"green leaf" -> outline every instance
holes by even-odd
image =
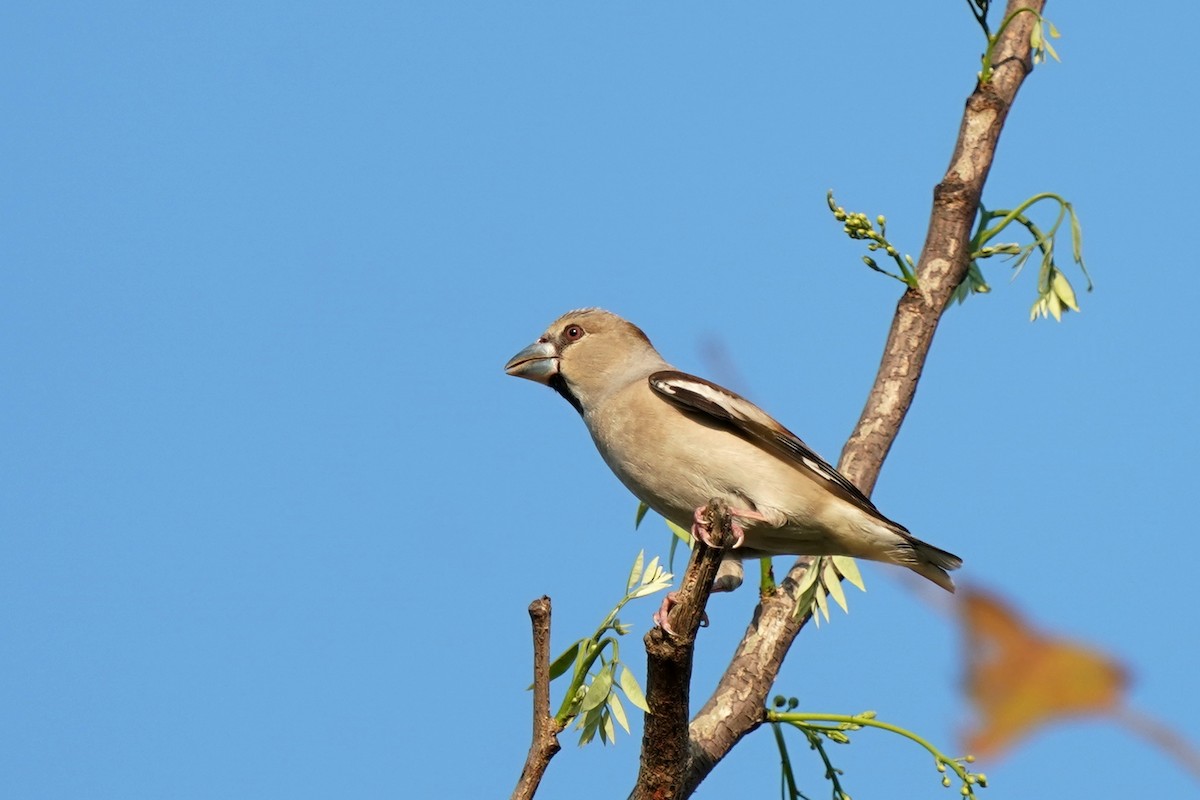
[[[838,571],[848,581],[861,591],[866,592],[865,582],[863,580],[855,559],[847,556],[833,556],[830,557]]]
[[[690,547],[692,544],[692,538],[691,533],[669,520],[665,520],[666,524],[673,534]]]
[[[823,583],[829,594],[845,613],[848,613],[848,607],[844,591],[841,585],[838,573],[832,559],[826,559],[822,577]]]
[[[615,730],[611,714],[605,713],[602,716],[602,725],[601,734],[603,739],[607,742],[615,743]]]
[[[623,704],[622,704],[618,693],[610,694],[607,702],[612,716],[616,721],[625,731],[628,735],[630,731]]]
[[[1013,274],[1014,278],[1018,275],[1031,255],[1034,249],[1034,245],[1029,245],[1023,249],[1014,261],[1013,266]]]
[[[819,586],[818,579],[822,564],[821,558],[816,558],[811,564],[801,575],[796,587],[796,605],[793,611],[793,615],[796,619],[806,612],[815,617],[817,610],[813,595]]]
[[[649,509],[649,506],[643,502],[639,502],[635,519],[635,530],[639,527]]]
[[[829,614],[828,603],[826,593],[821,585],[817,584],[815,588],[815,600],[818,608],[827,622],[830,619]]]
[[[668,564],[672,570],[677,546],[681,541],[690,548],[692,544],[690,533],[669,520],[664,520],[667,526],[673,534],[669,550],[668,559]]]
[[[627,593],[632,590],[638,581],[638,577],[642,569],[644,557],[644,550],[641,550],[636,558],[629,576],[626,589]]]
[[[588,712],[604,704],[612,688],[612,665],[610,664],[602,668],[592,681],[580,705],[580,711]]]
[[[593,711],[583,716],[580,721],[577,727],[582,728],[582,732],[580,736],[579,746],[583,746],[591,742],[597,731],[600,721],[600,715]]]
[[[1076,312],[1080,311],[1073,288],[1068,280],[1061,271],[1055,270],[1052,282],[1052,287],[1055,294],[1062,302],[1067,307]]]
[[[1078,263],[1082,261],[1082,237],[1081,226],[1072,208],[1070,215],[1071,231],[1072,237],[1073,257],[1075,262]]]
[[[796,588],[796,593],[798,597],[802,597],[812,586],[816,581],[819,576],[821,565],[818,560],[802,574]]]
[[[1063,308],[1062,303],[1058,295],[1052,292],[1046,295],[1047,304],[1049,307],[1051,313],[1057,322],[1061,322],[1062,310]]]
[[[661,574],[659,566],[659,559],[656,555],[645,568],[641,578],[640,585],[644,586],[657,580]]]
[[[580,648],[585,640],[579,640],[572,645],[552,662],[550,666],[550,679],[553,680],[565,673],[576,659]]]
[[[594,652],[595,644],[589,639],[579,640],[577,655],[573,668],[574,674],[581,674],[584,669],[584,665],[587,660],[589,655]]]
[[[671,585],[670,583],[671,573],[664,574],[664,579],[638,588],[630,595],[630,599],[634,599],[650,595],[666,589]]]
[[[623,667],[619,681],[621,688],[630,702],[643,711],[649,714],[649,709],[643,692],[636,678],[633,674],[627,667]]]

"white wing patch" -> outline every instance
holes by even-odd
[[[801,439],[748,400],[720,386],[684,373],[671,370],[652,374],[649,378],[650,387],[669,401],[695,413],[702,413],[735,429],[740,435],[810,471],[813,475],[831,484],[849,501],[891,525],[903,528],[880,514],[874,505],[855,485],[808,447]]]

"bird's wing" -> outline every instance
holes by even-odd
[[[745,398],[716,384],[682,372],[671,370],[655,372],[647,378],[651,389],[660,396],[677,407],[728,429],[739,436],[805,471],[837,496],[861,508],[873,516],[902,530],[907,530],[881,514],[868,497],[844,476],[812,450],[797,436]]]

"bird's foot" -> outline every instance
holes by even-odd
[[[654,623],[660,627],[668,634],[672,636],[676,636],[676,633],[669,623],[669,615],[672,608],[678,604],[678,591],[672,591],[666,595],[658,611],[654,614],[653,619]],[[702,613],[700,627],[708,627],[709,621],[706,613]]]
[[[740,561],[732,560],[727,562],[723,562],[712,587],[712,593],[733,591],[742,584],[742,566]],[[654,623],[663,628],[664,631],[673,636],[676,634],[669,624],[668,619],[671,609],[678,604],[678,591],[672,591],[666,595],[660,607],[653,616]],[[701,627],[707,627],[709,623],[707,614],[703,612],[701,620]]]
[[[708,505],[696,507],[694,514],[694,520],[691,530],[692,535],[710,547],[722,547],[714,535],[713,522]],[[734,539],[731,549],[737,549],[743,545],[745,538],[745,530],[738,518],[759,521],[766,521],[766,516],[749,509],[727,508],[730,524],[730,530]]]

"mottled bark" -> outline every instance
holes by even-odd
[[[549,702],[550,665],[549,654],[551,607],[550,597],[544,596],[532,602],[529,608],[533,633],[534,650],[533,713],[533,732],[532,741],[522,773],[512,796],[512,800],[527,800],[534,796],[551,759],[561,749],[557,737],[563,727],[550,715]]]
[[[859,420],[842,453],[838,468],[869,495],[913,399],[938,323],[954,291],[965,277],[969,262],[971,232],[1005,119],[1021,85],[1031,69],[1030,35],[1035,21],[1033,13],[1020,14],[1005,31],[993,54],[995,73],[987,84],[978,85],[967,101],[949,168],[935,189],[928,231],[917,267],[918,288],[907,290],[898,304],[875,381]],[[812,560],[800,558],[774,594],[763,599],[716,690],[691,723],[686,783],[678,797],[687,797],[741,738],[762,723],[767,696],[790,646],[809,618],[793,619],[796,581]],[[1024,6],[1041,14],[1045,0],[1011,0],[1004,11],[1005,17]]]
[[[697,540],[679,589],[673,596],[675,602],[668,619],[669,633],[657,625],[647,633],[644,640],[647,652],[647,684],[646,699],[650,710],[645,719],[640,772],[630,800],[672,800],[681,796],[687,777],[689,746],[688,722],[690,686],[696,634],[704,618],[704,609],[720,564],[722,552]],[[727,508],[715,501],[709,504],[708,514],[712,529],[732,545]]]

